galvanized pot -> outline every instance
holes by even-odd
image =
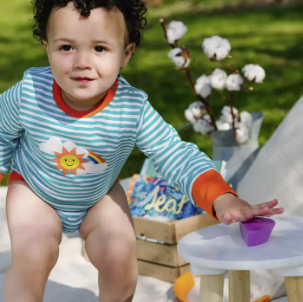
[[[227,162],[227,169],[228,173],[226,181],[232,186],[234,190],[237,190],[237,186],[241,179],[242,179],[259,152],[259,147],[258,138],[261,126],[263,120],[264,114],[259,112],[252,113],[253,120],[251,129],[250,134],[250,139],[245,143],[239,145],[235,139],[235,135],[234,130],[221,131],[223,130],[213,131],[210,136],[213,143],[213,147],[212,160],[223,160]]]

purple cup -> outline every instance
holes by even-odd
[[[267,242],[270,236],[275,225],[275,221],[268,218],[258,217],[246,222],[240,222],[240,229],[243,240],[245,241],[248,246],[255,246],[263,244]]]

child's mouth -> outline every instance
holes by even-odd
[[[75,81],[82,84],[85,84],[90,82],[94,80],[90,78],[83,78],[77,77],[79,78],[74,78]]]

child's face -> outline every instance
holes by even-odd
[[[114,83],[118,75],[120,68],[126,66],[135,48],[134,42],[125,46],[127,34],[125,22],[123,15],[119,10],[115,9],[108,11],[102,8],[92,9],[90,17],[83,17],[75,8],[72,1],[66,7],[53,9],[49,19],[47,30],[47,39],[44,43],[55,80],[62,89],[64,98],[74,104],[81,105],[87,109],[94,106],[105,96],[107,91]]]

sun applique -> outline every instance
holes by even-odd
[[[74,142],[70,141],[62,142],[60,138],[56,137],[50,137],[49,140],[39,145],[39,149],[44,153],[48,154],[52,156],[52,158],[47,157],[52,161],[52,166],[57,169],[64,172],[62,173],[67,176],[69,171],[70,172],[77,176],[84,176],[88,174],[98,174],[102,172],[107,169],[107,164],[105,160],[99,155],[81,146],[77,146]],[[56,158],[53,158],[55,154]]]
[[[62,153],[59,153],[55,151],[53,151],[57,158],[51,160],[57,163],[56,169],[63,170],[63,174],[65,175],[69,172],[71,172],[75,175],[77,175],[77,169],[84,170],[85,170],[84,166],[82,164],[86,163],[88,162],[82,159],[85,155],[86,154],[76,154],[76,147],[69,151],[63,146],[62,149]]]

